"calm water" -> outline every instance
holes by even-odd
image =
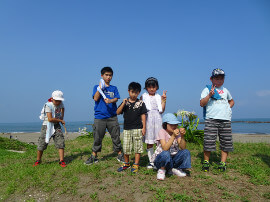
[[[36,122],[32,123],[0,123],[0,133],[15,133],[34,132],[39,132],[41,127],[41,122]],[[232,123],[232,129],[233,133],[243,133],[262,134],[270,134],[270,123]],[[83,121],[85,122],[66,122],[66,127],[69,133],[70,132],[78,132],[80,127],[81,128],[87,127],[87,130],[92,131],[92,126],[86,124],[91,124],[91,122]],[[266,121],[270,122],[270,118],[266,118],[262,119],[235,119],[232,121]],[[203,129],[204,125],[203,124],[199,124],[199,129]],[[121,124],[121,130],[123,129]]]

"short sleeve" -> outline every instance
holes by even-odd
[[[118,91],[117,87],[115,87],[114,94],[114,98],[116,98],[120,99],[120,95]]]
[[[161,129],[158,134],[157,140],[162,140],[162,139],[166,140],[166,131],[163,129]]]
[[[209,89],[208,88],[204,88],[201,94],[201,96],[200,100],[201,100],[206,97],[209,93]]]
[[[142,114],[146,114],[147,113],[147,109],[145,103],[143,101],[142,105],[140,114],[141,113]]]
[[[97,89],[98,85],[95,85],[93,89],[93,92],[92,97],[94,97],[94,96],[97,91]]]
[[[232,100],[232,97],[229,91],[227,89],[227,98],[228,100]]]
[[[52,113],[52,111],[50,107],[46,105],[45,106],[45,113]]]

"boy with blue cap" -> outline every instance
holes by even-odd
[[[157,147],[152,157],[155,166],[158,170],[157,177],[158,180],[164,180],[166,172],[170,174],[176,175],[180,177],[185,177],[186,175],[187,169],[191,168],[191,156],[189,150],[186,149],[186,142],[184,136],[186,132],[184,128],[178,128],[179,121],[175,115],[171,113],[168,113],[163,116],[162,121],[162,125],[163,129],[160,130],[157,139]]]
[[[229,152],[233,151],[233,146],[231,130],[231,119],[232,111],[231,109],[234,105],[234,101],[230,93],[223,85],[225,77],[225,72],[221,69],[218,68],[213,70],[212,75],[210,78],[212,85],[207,85],[203,90],[201,94],[200,105],[204,110],[205,127],[204,130],[204,160],[202,166],[202,171],[208,172],[210,166],[209,162],[211,151],[216,151],[216,140],[218,134],[220,142],[221,158],[221,162],[219,163],[218,170],[224,172],[226,169],[226,160]]]

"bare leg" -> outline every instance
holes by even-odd
[[[139,165],[140,157],[141,156],[140,153],[135,153],[135,164]]]
[[[92,152],[92,155],[96,157],[97,156],[97,152]]]
[[[129,155],[125,154],[124,153],[124,157],[125,163],[129,163]]]
[[[204,151],[204,160],[205,160],[209,161],[210,157],[211,151]]]
[[[64,149],[59,149],[59,153],[60,161],[63,161],[64,159]]]
[[[37,154],[37,160],[40,161],[42,157],[43,153],[43,151],[39,151],[38,149]]]
[[[227,156],[228,156],[228,152],[222,151],[221,149],[221,162],[226,162]]]

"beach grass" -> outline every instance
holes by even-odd
[[[125,200],[134,201],[165,201],[169,200],[176,201],[211,201],[222,200],[245,201],[263,201],[270,200],[270,145],[265,143],[234,143],[235,151],[230,154],[227,162],[228,166],[227,172],[221,173],[217,170],[217,164],[220,159],[220,155],[219,151],[211,153],[210,172],[206,173],[201,171],[201,165],[203,154],[201,145],[189,143],[187,148],[191,151],[192,159],[192,168],[190,177],[180,178],[173,176],[167,176],[165,181],[156,181],[156,172],[152,170],[147,170],[148,159],[146,153],[142,155],[139,172],[131,175],[130,171],[120,173],[116,172],[117,168],[121,165],[116,160],[117,154],[112,152],[112,143],[110,138],[104,137],[102,152],[99,156],[100,162],[90,166],[84,165],[85,160],[91,155],[91,147],[94,140],[89,136],[83,136],[74,140],[66,141],[65,159],[67,163],[67,168],[60,167],[58,163],[58,153],[52,144],[44,153],[41,165],[36,167],[32,166],[36,158],[36,146],[5,138],[0,138],[0,200],[21,201],[25,200],[30,201],[53,201],[57,200],[74,201],[80,200],[101,201],[121,201]],[[16,150],[25,151],[25,153],[18,153],[7,150]],[[134,156],[132,156],[132,163],[134,160]]]

